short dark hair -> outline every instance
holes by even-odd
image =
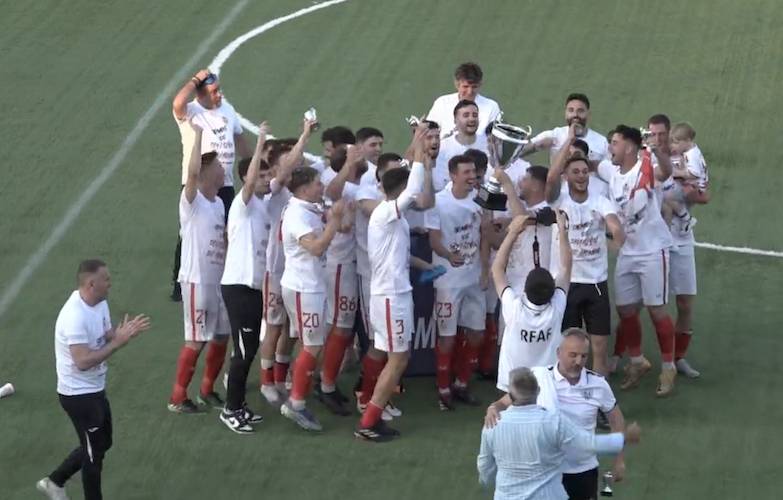
[[[356,138],[352,131],[348,127],[342,126],[336,126],[327,129],[322,133],[321,140],[322,143],[329,141],[335,146],[347,144],[356,144]]]
[[[200,171],[204,171],[208,167],[216,160],[218,155],[216,151],[212,151],[201,154],[201,162]]]
[[[483,72],[478,64],[471,62],[466,62],[459,65],[456,69],[454,75],[455,80],[459,81],[462,80],[472,83],[481,83],[483,79]]]
[[[364,127],[359,129],[356,133],[355,138],[356,142],[361,143],[373,137],[377,137],[384,138],[383,133],[379,129],[371,127]]]
[[[575,139],[572,145],[578,149],[583,152],[586,157],[589,156],[589,146],[587,142],[581,139],[576,138],[578,139]]]
[[[439,129],[440,129],[440,127],[439,123],[432,120],[431,120],[426,119],[421,122],[428,124],[427,125],[428,130]]]
[[[617,134],[622,136],[626,140],[630,141],[635,144],[638,148],[642,148],[642,139],[641,132],[638,128],[632,127],[623,124],[619,124],[610,132],[610,136]]]
[[[402,168],[394,168],[396,169],[387,170],[381,178],[381,184],[385,193],[388,195],[402,190],[406,186],[410,172],[406,169]]]
[[[86,275],[93,274],[100,270],[102,268],[106,267],[107,265],[104,261],[96,258],[88,259],[81,261],[78,267],[77,272],[77,283],[81,284]]]
[[[575,100],[581,101],[590,110],[590,102],[588,98],[585,94],[581,93],[571,93],[566,98],[565,102],[566,106],[570,101]]]
[[[477,172],[486,172],[488,164],[488,159],[487,155],[483,151],[476,149],[467,149],[463,154],[463,156],[470,158],[473,162],[476,168]]]
[[[239,161],[238,166],[238,173],[241,180],[244,183],[252,158],[244,158]],[[269,170],[270,167],[268,163],[261,158],[259,161],[259,171],[264,171]]]
[[[664,114],[655,114],[649,118],[647,122],[648,126],[654,124],[659,124],[664,125],[666,130],[669,131],[671,128],[671,122],[668,116]]]
[[[531,178],[544,184],[546,184],[547,177],[548,173],[548,168],[540,165],[534,165],[527,168],[527,173]]]
[[[288,187],[291,192],[295,194],[301,187],[311,183],[318,178],[319,174],[318,170],[308,166],[296,167],[291,174],[291,176]]]
[[[546,268],[537,267],[530,271],[526,278],[525,282],[524,291],[527,298],[530,302],[536,305],[544,305],[550,302],[555,290],[555,285],[554,280],[550,272]]]
[[[379,156],[376,170],[376,180],[380,181],[380,177],[383,172],[385,172],[389,164],[396,161],[402,161],[402,157],[396,153],[391,152],[387,152],[382,154]]]
[[[465,99],[459,101],[455,107],[453,113],[455,117],[459,111],[463,108],[470,106],[475,106],[478,110],[478,105],[473,101]]]
[[[290,152],[294,148],[286,143],[282,142],[278,142],[271,148],[267,155],[267,161],[270,167],[278,164],[280,159],[283,154]]]
[[[570,156],[567,160],[564,166],[563,171],[567,170],[571,164],[579,162],[585,163],[589,167],[588,159],[580,153],[575,153]]]
[[[448,167],[449,173],[456,173],[458,168],[459,164],[467,163],[475,165],[475,164],[472,158],[463,154],[464,155],[456,155],[449,159],[448,163]]]

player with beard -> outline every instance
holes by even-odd
[[[569,236],[573,259],[571,277],[563,323],[563,330],[573,327],[580,328],[584,325],[589,334],[592,348],[593,370],[604,376],[608,376],[608,339],[610,334],[611,310],[608,294],[608,283],[607,232],[611,235],[614,248],[619,249],[626,238],[615,207],[610,200],[589,191],[589,164],[581,152],[570,154],[578,126],[572,122],[564,145],[549,170],[546,187],[546,198],[551,207],[565,211],[569,222]],[[564,177],[567,185],[566,192],[560,189]],[[559,260],[553,255],[550,261],[554,263]]]
[[[443,139],[453,133],[455,126],[453,111],[458,102],[464,100],[475,102],[479,109],[479,116],[478,131],[479,135],[484,135],[488,124],[496,120],[500,113],[500,108],[497,102],[480,94],[479,91],[483,83],[483,73],[479,65],[468,61],[458,66],[454,75],[454,86],[458,92],[441,96],[435,100],[431,109],[427,115],[427,119],[438,124]]]
[[[438,333],[436,349],[437,382],[440,409],[444,411],[453,410],[452,397],[471,405],[479,404],[468,388],[468,382],[478,363],[478,353],[484,331],[486,311],[486,298],[480,285],[482,277],[488,277],[489,248],[486,241],[482,241],[481,234],[482,222],[485,216],[481,207],[474,202],[474,187],[477,180],[474,161],[463,155],[456,155],[449,160],[449,170],[452,182],[451,187],[437,193],[435,207],[426,214],[427,227],[430,231],[430,243],[433,253],[433,264],[443,266],[447,272],[435,280],[435,296],[434,317]],[[455,379],[452,384],[452,359],[456,349],[462,351],[457,356]],[[454,340],[460,327],[464,331],[465,341],[458,343]]]
[[[661,353],[662,366],[656,393],[660,398],[673,392],[676,373],[674,361],[675,339],[674,323],[666,310],[669,288],[669,253],[673,239],[660,210],[662,183],[671,176],[672,170],[667,144],[658,144],[650,150],[642,150],[642,138],[639,129],[619,124],[611,134],[611,162],[604,160],[598,166],[598,174],[609,183],[610,193],[615,203],[626,237],[618,257],[614,276],[616,304],[620,322],[618,338],[623,338],[631,357],[621,388],[629,389],[637,386],[642,376],[651,369],[651,364],[641,353],[642,329],[640,315],[642,304],[647,308],[655,328]],[[652,154],[657,157],[657,166],[653,167]]]
[[[317,161],[310,166],[321,173],[328,167],[333,153],[338,147],[356,144],[356,138],[352,131],[347,127],[343,126],[336,126],[327,129],[322,132],[321,139],[323,150],[323,156]]]
[[[434,187],[436,192],[443,190],[450,180],[449,162],[452,157],[463,154],[467,149],[477,149],[486,153],[488,149],[486,136],[477,134],[479,123],[479,108],[473,101],[461,100],[455,107],[453,113],[456,126],[456,133],[441,140],[439,152],[433,174]]]

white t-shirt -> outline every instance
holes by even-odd
[[[368,279],[371,277],[371,271],[368,252],[368,227],[370,218],[357,206],[355,214],[356,257],[357,265],[357,273],[361,276]],[[376,183],[371,184],[360,184],[355,197],[357,204],[364,200],[383,200],[383,195],[378,188]]]
[[[562,320],[566,305],[566,293],[560,288],[556,288],[550,303],[540,306],[532,304],[523,293],[518,295],[508,286],[501,294],[501,312],[505,324],[500,351],[497,388],[508,393],[509,373],[514,368],[544,366],[556,363],[556,350],[562,339]]]
[[[433,188],[435,192],[442,191],[451,180],[448,167],[449,160],[453,157],[462,154],[469,149],[477,149],[487,153],[487,140],[485,135],[479,135],[477,132],[476,139],[473,144],[463,145],[457,141],[456,134],[444,139],[441,143],[439,153],[432,173],[433,179]]]
[[[553,208],[562,210],[568,215],[569,238],[572,254],[572,269],[570,283],[596,284],[607,280],[608,274],[608,266],[606,228],[605,217],[610,214],[616,214],[616,208],[610,200],[602,196],[591,194],[588,189],[588,197],[582,204],[575,201],[567,194],[563,194],[552,204]],[[559,232],[553,230],[552,239],[551,268],[559,268]]]
[[[606,137],[588,128],[585,135],[577,138],[587,142],[589,149],[588,160],[599,162],[603,160],[608,160],[611,158]],[[552,139],[552,146],[550,150],[550,162],[553,161],[566,142],[569,130],[569,126],[562,126],[549,130],[543,131],[536,135],[531,141],[534,144],[538,144],[543,141],[548,139]]]
[[[379,182],[376,178],[377,166],[373,163],[367,160],[367,171],[363,173],[360,179],[359,185],[375,185]]]
[[[267,214],[270,226],[270,233],[266,253],[266,268],[270,273],[278,276],[282,275],[285,265],[285,257],[282,245],[282,215],[291,197],[290,191],[285,187],[279,185],[274,178],[270,184],[271,193],[265,196]]]
[[[434,102],[431,109],[427,115],[427,119],[438,123],[441,130],[441,136],[445,137],[451,134],[455,127],[454,116],[454,109],[460,100],[457,92],[445,95],[437,98]],[[479,109],[479,121],[477,135],[485,135],[486,128],[489,123],[496,120],[500,112],[500,108],[497,102],[479,94],[476,97],[475,102]]]
[[[57,380],[57,393],[68,396],[100,392],[105,389],[107,366],[105,361],[87,370],[82,371],[76,365],[72,357],[69,345],[86,344],[90,350],[97,350],[103,347],[107,342],[106,333],[112,328],[108,304],[105,300],[94,306],[88,305],[81,297],[79,291],[75,289],[64,304],[57,317],[55,328],[55,349]]]
[[[384,200],[373,211],[368,224],[368,253],[371,269],[371,295],[391,295],[405,293],[412,290],[409,277],[410,263],[410,237],[409,226],[405,216],[406,211],[415,201],[415,197],[423,189],[424,166],[416,161],[412,166],[406,187],[396,200]]]
[[[246,205],[240,192],[235,198],[229,211],[227,232],[228,246],[226,257],[225,268],[221,282],[224,286],[237,284],[260,290],[266,266],[266,252],[268,244],[270,227],[265,201],[253,194]]]
[[[193,131],[188,122],[192,121],[203,129],[201,149],[202,153],[213,151],[217,152],[219,160],[225,172],[224,185],[234,187],[233,166],[235,158],[235,149],[234,136],[241,134],[243,130],[234,108],[224,100],[218,108],[206,109],[195,99],[187,104],[186,117],[182,120],[176,119],[180,132],[183,152],[182,169],[182,185],[186,183],[188,175],[188,166],[195,136]]]
[[[220,283],[224,268],[226,248],[225,233],[225,208],[220,198],[216,197],[211,202],[198,190],[192,203],[188,203],[184,189],[181,194],[179,207],[180,231],[182,242],[181,264],[178,278],[178,282],[195,283],[209,285],[216,285]]]
[[[649,193],[644,189],[634,190],[639,186],[642,179],[642,158],[625,174],[621,173],[620,168],[605,160],[598,164],[598,175],[604,179],[608,179],[611,197],[616,206],[618,216],[625,230],[626,240],[620,250],[620,255],[645,255],[659,252],[663,249],[671,247],[672,239],[669,229],[661,214],[662,183],[654,180],[653,189]],[[631,199],[641,195],[642,204]]]
[[[552,234],[557,232],[557,225],[547,226],[539,225],[528,226],[517,238],[512,246],[506,270],[507,280],[517,294],[522,294],[527,276],[535,267],[533,248],[534,241],[537,237],[539,244],[540,267],[550,269],[551,260]],[[543,201],[525,209],[535,212],[549,205]]]
[[[556,365],[545,367],[540,367],[533,370],[541,389],[537,403],[551,411],[559,411],[570,419],[575,425],[591,434],[595,432],[597,414],[598,410],[608,413],[617,405],[613,392],[605,378],[595,372],[583,368],[578,382],[573,385],[561,374]],[[584,472],[598,467],[598,461],[595,453],[590,453],[566,447],[562,472],[572,474]],[[550,402],[556,402],[555,407],[551,407]],[[552,391],[556,394],[547,394]]]
[[[701,189],[707,189],[709,182],[709,178],[707,165],[703,155],[699,147],[694,144],[692,148],[687,151],[682,155],[684,162],[684,166],[690,174],[698,178],[696,182],[698,187]]]
[[[433,264],[444,266],[447,272],[435,280],[434,284],[435,288],[462,288],[479,285],[481,272],[480,251],[482,208],[474,202],[475,192],[471,192],[465,198],[459,199],[454,196],[452,187],[437,193],[435,197],[435,206],[425,213],[426,228],[433,230],[441,230],[442,244],[448,251],[458,253],[464,260],[464,264],[458,267],[453,267],[448,260],[438,255],[433,252]]]
[[[327,265],[332,266],[339,264],[354,262],[356,259],[356,238],[354,228],[352,224],[352,228],[347,232],[338,231],[332,240],[327,250]],[[360,186],[351,182],[346,182],[343,187],[342,198],[345,203],[354,203],[356,196]],[[345,218],[342,222],[348,222]]]
[[[285,256],[285,267],[281,280],[282,286],[294,291],[308,293],[326,292],[326,253],[319,257],[313,255],[300,244],[300,240],[303,236],[312,233],[318,238],[323,232],[325,227],[324,214],[318,205],[293,197],[289,201],[282,219],[282,239]]]

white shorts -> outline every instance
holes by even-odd
[[[669,277],[670,285],[670,293],[675,296],[680,295],[697,295],[697,286],[696,269],[694,247],[690,245],[683,246],[675,247],[670,248],[670,273]]]
[[[621,306],[642,303],[646,306],[659,306],[667,303],[669,289],[669,262],[670,258],[668,248],[655,253],[644,255],[619,255],[617,261],[614,276],[615,299],[616,305]]]
[[[328,292],[327,297],[327,323],[338,328],[351,329],[353,328],[358,305],[358,282],[355,262],[351,263],[339,264],[332,266],[327,265]]]
[[[271,273],[267,270],[264,275],[263,290],[264,320],[269,325],[280,326],[284,325],[286,317],[286,311],[283,302],[281,284],[281,275]]]
[[[404,352],[408,351],[414,327],[414,309],[412,291],[403,294],[387,295],[372,295],[370,299],[370,315],[372,327],[374,347],[379,350],[387,353]]]
[[[360,296],[361,315],[365,331],[371,343],[373,338],[370,322],[370,278],[358,275],[359,290]]]
[[[184,325],[184,335],[186,341],[205,342],[212,340],[214,336],[229,335],[231,331],[227,311],[224,304],[219,285],[208,285],[193,283],[181,282]]]
[[[497,308],[498,298],[494,284],[491,279],[489,285],[485,291],[486,309],[486,315],[494,315]]]
[[[287,314],[291,318],[290,333],[291,338],[299,338],[305,346],[322,346],[326,337],[327,327],[325,319],[326,307],[326,293],[313,293],[299,292],[283,287],[282,292],[283,300]]]
[[[435,288],[434,316],[439,336],[456,336],[458,326],[477,331],[483,331],[485,327],[486,303],[485,291],[477,286],[457,288]]]

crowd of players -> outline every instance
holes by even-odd
[[[479,94],[483,74],[477,64],[465,63],[455,70],[456,92],[437,98],[426,118],[413,127],[412,142],[403,154],[383,152],[383,133],[375,128],[330,127],[322,132],[323,156],[316,161],[305,159],[304,150],[318,123],[306,118],[299,139],[271,139],[267,123],[260,124],[257,145],[250,155],[235,110],[223,100],[217,76],[203,69],[181,88],[172,105],[183,143],[183,188],[179,205],[180,229],[174,298],[183,300],[185,342],[179,354],[169,410],[185,414],[200,410],[187,394],[200,352],[207,346],[204,374],[198,393],[198,403],[221,408],[220,419],[235,432],[250,433],[260,417],[249,409],[244,399],[248,371],[256,353],[260,351],[261,393],[285,415],[307,430],[321,430],[321,424],[305,404],[321,357],[316,393],[332,412],[350,416],[349,401],[335,383],[356,330],[366,332],[356,402],[362,416],[355,435],[381,441],[399,434],[384,423],[401,412],[389,401],[407,364],[410,337],[414,329],[410,266],[423,272],[420,279],[434,279],[435,301],[433,315],[437,330],[436,371],[438,402],[442,410],[453,410],[455,401],[478,404],[467,385],[475,372],[492,375],[501,322],[500,380],[512,367],[552,365],[562,329],[584,326],[590,335],[593,371],[606,377],[624,353],[630,356],[621,388],[633,388],[652,366],[641,352],[641,306],[647,307],[660,345],[662,364],[656,395],[665,396],[672,392],[677,371],[694,378],[699,374],[684,359],[691,335],[691,309],[696,290],[691,205],[709,201],[706,166],[688,123],[672,126],[665,114],[652,115],[644,129],[619,124],[608,136],[589,129],[590,101],[581,93],[565,98],[565,125],[535,135],[510,165],[494,165],[498,143],[485,131],[501,114],[498,103]],[[494,176],[508,196],[508,210],[488,212],[473,201],[479,185]],[[609,356],[610,315],[607,255],[609,246],[619,252],[613,285],[619,319],[614,354]],[[213,388],[225,357],[229,334],[234,338],[225,403]],[[542,149],[550,151],[550,168],[529,164],[523,157]],[[432,259],[411,256],[411,239],[430,246]],[[537,327],[514,320],[524,308],[534,310]],[[670,293],[678,297],[676,324],[665,308]],[[490,286],[493,256],[505,241],[509,251],[495,261],[494,286]],[[285,389],[295,341],[301,344],[293,364],[290,392]],[[235,196],[233,170],[237,154],[242,189]],[[545,206],[556,209],[557,223],[540,215]],[[554,322],[563,326],[550,331],[542,326]]]

